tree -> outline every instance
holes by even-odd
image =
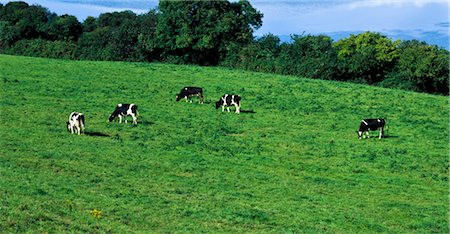
[[[98,27],[117,27],[121,25],[123,23],[127,22],[131,20],[132,21],[136,20],[136,14],[129,10],[124,11],[109,13],[104,13],[99,16],[97,20],[97,23]]]
[[[47,9],[40,6],[30,6],[24,2],[10,2],[0,8],[0,46],[3,48],[11,45],[21,39],[29,39],[38,38],[43,35],[42,30],[44,25],[55,15],[50,13]]]
[[[139,16],[129,10],[122,12],[117,12],[101,14],[95,22],[89,21],[85,21],[83,26],[96,29],[89,31],[85,31],[79,40],[77,54],[80,58],[87,59],[129,61],[144,61],[150,58],[151,52],[146,50],[145,43],[153,38],[156,25],[156,11],[150,11],[147,13]]]
[[[141,61],[151,61],[160,59],[160,51],[156,50],[152,47],[154,38],[156,38],[156,34],[157,20],[158,14],[156,10],[151,10],[147,13],[138,16],[137,21],[139,22],[139,26],[137,38],[137,45],[136,45],[138,52]]]
[[[83,33],[84,32],[90,32],[94,31],[97,27],[97,22],[96,18],[92,17],[93,16],[89,16],[83,21],[82,26]]]
[[[393,68],[398,57],[398,52],[395,47],[399,44],[399,41],[393,42],[385,36],[378,33],[370,32],[366,32],[356,35],[352,35],[348,38],[342,39],[334,43],[334,47],[337,51],[338,55],[339,73],[339,79],[344,80],[357,80],[359,79],[369,84],[374,84],[383,80],[385,75]]]
[[[312,35],[301,36],[299,35],[293,35],[292,38],[294,43],[282,45],[280,55],[278,58],[276,68],[277,72],[284,74],[296,75],[305,77],[325,79],[335,79],[334,76],[336,65],[337,55],[335,50],[332,45],[332,40],[329,36],[321,35],[316,36]]]
[[[98,28],[91,32],[86,32],[81,35],[78,40],[77,44],[76,57],[80,59],[95,60],[113,60],[110,52],[106,50],[106,46],[107,46],[111,39],[111,32],[106,28]]]
[[[243,46],[236,46],[233,50],[229,50],[228,54],[222,63],[222,65],[234,67],[238,68],[242,68],[255,71],[270,72],[275,72],[275,67],[276,59],[279,53],[280,49],[280,39],[276,36],[272,34],[266,34],[250,43]]]
[[[449,59],[450,55],[449,51],[436,46],[428,45],[424,42],[420,42],[416,40],[404,41],[399,45],[399,59],[393,71],[388,75],[388,79],[382,83],[384,86],[397,87],[416,91],[448,95],[449,89],[449,68],[450,64]]]
[[[10,2],[0,8],[0,20],[3,21],[7,21],[13,23],[14,23],[18,22],[23,15],[23,11],[27,9],[29,6],[27,3],[23,2]]]
[[[183,63],[194,63],[206,65],[216,65],[220,60],[232,46],[232,44],[246,44],[251,42],[253,30],[259,28],[262,24],[262,14],[252,7],[248,1],[241,1],[231,3],[223,0],[219,1],[170,1],[164,0],[159,3],[160,14],[158,18],[158,24],[156,30],[157,37],[150,46],[161,50],[165,59]]]
[[[46,34],[46,39],[53,40],[65,40],[76,41],[82,32],[82,26],[75,16],[64,14],[66,15],[58,16],[56,17],[47,24],[45,28]]]

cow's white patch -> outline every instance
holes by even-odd
[[[84,132],[85,127],[84,126],[84,115],[81,113],[76,112],[72,112],[69,116],[69,120],[67,123],[67,127],[69,131],[70,129],[71,134],[76,133],[79,135],[80,135],[82,130]]]
[[[361,139],[363,132],[362,131],[358,131],[359,140],[360,139]]]
[[[134,105],[135,104],[130,104],[128,109],[127,110],[126,114],[129,115],[133,115],[132,108]]]
[[[362,120],[362,121],[365,125],[369,125],[368,124],[366,121]]]
[[[133,120],[133,124],[137,124],[137,116],[136,118],[137,113],[134,113],[132,108],[136,105],[134,104],[130,104],[130,106],[128,110],[128,113],[127,114],[131,116]]]

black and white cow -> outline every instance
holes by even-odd
[[[380,130],[379,135],[379,139],[380,139],[384,136],[385,120],[386,119],[363,119],[360,124],[359,130],[357,132],[360,140],[363,136],[365,132],[366,133],[368,137],[369,139],[370,137],[369,131],[374,131],[379,129]]]
[[[176,97],[176,101],[180,101],[183,98],[185,98],[187,102],[188,100],[191,102],[192,102],[191,97],[196,96],[199,98],[199,103],[203,103],[203,92],[202,88],[198,87],[184,87]]]
[[[224,112],[224,108],[227,107],[228,112],[230,112],[230,110],[229,106],[234,105],[236,108],[236,113],[240,113],[241,102],[241,98],[239,95],[229,94],[225,94],[215,103],[216,105],[216,109],[218,109],[221,105],[222,107],[222,112]]]
[[[72,112],[69,116],[69,121],[65,123],[67,123],[67,130],[73,134],[73,133],[77,133],[79,136],[81,133],[82,130],[84,133],[85,125],[85,119],[83,114],[78,112]]]
[[[138,113],[137,110],[137,106],[134,104],[118,104],[115,109],[113,113],[111,114],[109,118],[109,122],[111,122],[117,117],[119,117],[119,123],[121,123],[123,118],[125,119],[125,123],[127,123],[125,116],[131,116],[133,120],[133,124],[137,124],[137,117]]]

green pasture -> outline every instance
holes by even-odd
[[[0,232],[59,233],[63,232],[116,233],[322,233],[448,233],[449,187],[448,173],[449,133],[448,97],[344,83],[209,67],[115,62],[68,61],[0,55]],[[379,140],[374,132],[371,139],[358,140],[356,131],[362,118],[387,118],[388,128],[386,138]],[[106,121],[117,103],[135,103],[139,109],[138,126]],[[242,114],[224,113],[214,108],[214,102],[226,92],[242,95]],[[199,86],[204,88],[206,103],[175,101],[175,96],[183,86]],[[86,132],[80,136],[68,134],[65,124],[71,111],[83,112],[86,117]]]

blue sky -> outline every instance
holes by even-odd
[[[366,31],[373,31],[380,32],[394,39],[415,39],[442,46],[449,49],[449,13],[450,3],[446,0],[341,0],[320,0],[316,1],[310,0],[250,0],[253,6],[264,14],[263,26],[255,32],[255,36],[260,36],[270,32],[285,39],[291,34],[326,34],[336,39],[346,37],[350,34]],[[88,16],[98,17],[99,13],[126,10],[131,10],[137,13],[143,13],[157,6],[159,0],[23,0],[31,4],[39,4],[58,14],[69,14],[77,16],[81,22]],[[0,0],[4,4],[10,1]]]

